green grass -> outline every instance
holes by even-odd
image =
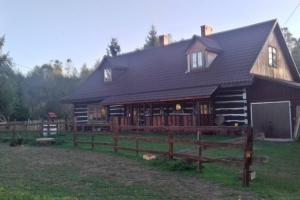
[[[299,199],[300,193],[299,184],[300,186],[300,143],[283,143],[261,142],[256,142],[254,146],[254,156],[257,158],[265,157],[269,159],[266,163],[254,162],[252,169],[256,171],[256,178],[251,184],[250,188],[243,188],[241,185],[241,176],[242,166],[217,164],[204,164],[203,173],[199,174],[196,170],[196,165],[188,165],[181,161],[169,161],[163,158],[153,161],[146,161],[142,160],[142,153],[137,157],[134,152],[122,151],[113,154],[112,147],[100,146],[96,146],[93,151],[90,145],[80,145],[76,148],[73,147],[71,135],[60,135],[56,137],[57,143],[55,147],[88,151],[92,151],[102,153],[108,153],[111,155],[124,157],[139,162],[146,167],[158,169],[164,172],[180,173],[189,176],[197,177],[212,182],[219,183],[226,186],[243,191],[249,191],[257,194],[260,198],[269,199]],[[222,148],[220,149],[213,149],[204,151],[204,155],[212,158],[226,157],[243,158],[243,150]],[[145,149],[159,150],[163,150],[167,151],[168,147],[167,144],[141,142],[139,145]],[[226,141],[232,139],[224,136],[204,136],[203,140],[210,141]],[[187,145],[175,145],[175,151],[194,151],[195,149]],[[113,142],[111,136],[97,136],[94,141],[109,142]],[[135,147],[135,141],[121,141],[118,145],[128,147]],[[90,141],[90,137],[86,136],[79,136],[78,141]],[[35,136],[27,138],[26,143],[31,144]],[[3,134],[0,141],[9,141]],[[192,136],[184,136],[186,140]],[[157,136],[161,138],[166,136]]]

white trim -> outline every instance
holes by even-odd
[[[289,119],[290,129],[290,138],[289,140],[292,140],[293,139],[292,130],[292,121],[291,108],[291,104],[290,100],[285,100],[287,101],[276,101],[260,102],[256,102],[250,103],[251,119],[251,127],[253,127],[253,110],[252,105],[260,104],[264,104],[279,103],[288,103],[289,112],[289,116],[290,120]],[[283,140],[287,140],[288,139],[285,139]],[[271,139],[273,139],[272,137]]]
[[[217,101],[214,103],[246,103],[246,100],[233,100],[231,101]]]
[[[245,122],[243,123],[248,124],[248,120],[246,119],[242,120],[225,120],[225,122]]]
[[[83,122],[88,122],[88,120],[79,120],[75,121],[80,123]]]
[[[247,100],[245,99],[247,99],[247,95],[246,90],[244,90],[243,95],[243,99]]]
[[[216,95],[216,97],[243,97],[243,94],[228,94],[226,95]]]
[[[124,110],[124,108],[110,108],[109,110],[111,111],[120,110]]]
[[[74,108],[74,110],[87,110],[89,108],[85,107],[87,108]]]
[[[245,107],[241,107],[229,108],[215,108],[215,110],[242,110],[246,111],[247,110],[247,106],[243,106]]]
[[[83,114],[85,113],[86,114],[89,112],[85,111],[77,111],[73,113],[78,114],[84,113]]]
[[[247,113],[242,113],[244,114],[221,114],[219,115],[228,116],[242,116],[247,117]]]
[[[122,105],[110,105],[109,107],[111,108],[116,107],[125,107]]]
[[[125,113],[110,113],[110,115],[123,115]]]

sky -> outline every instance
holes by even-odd
[[[78,69],[85,63],[90,67],[103,57],[106,52],[107,45],[112,37],[116,37],[119,41],[123,53],[131,51],[143,46],[147,34],[152,24],[156,27],[158,34],[171,34],[174,40],[188,39],[195,34],[200,35],[200,26],[205,24],[213,27],[214,32],[218,32],[277,18],[281,27],[287,26],[295,37],[300,38],[300,6],[286,24],[285,23],[300,0],[250,0],[246,1],[238,0],[128,0],[13,0],[0,0],[0,36],[5,35],[6,40],[4,52],[8,52],[16,64],[15,68],[25,74],[35,66],[47,63],[54,59],[58,59],[64,63],[69,57]]]

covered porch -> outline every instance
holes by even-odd
[[[214,125],[214,107],[212,95],[218,87],[216,86],[206,86],[204,87],[197,87],[158,91],[134,94],[129,94],[110,97],[103,100],[100,104],[108,106],[108,111],[109,121],[122,126],[127,126],[131,125],[136,126],[207,126]]]
[[[214,119],[213,106],[212,102],[208,99],[194,99],[192,100],[181,100],[165,102],[142,103],[138,104],[127,104],[123,106],[123,115],[119,115],[113,110],[117,107],[110,106],[110,118],[109,120],[115,124],[122,126],[188,126],[209,126],[214,125]]]

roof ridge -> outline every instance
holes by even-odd
[[[261,22],[255,23],[256,24],[252,24],[245,26],[239,27],[231,29],[218,32],[210,34],[208,37],[208,39],[211,35],[212,36],[225,33],[235,31],[242,29],[249,28],[255,26],[261,25],[267,23],[269,23],[273,21],[274,23],[278,21],[276,18],[273,19]]]
[[[110,59],[125,56],[132,54],[142,53],[142,52],[154,50],[161,48],[166,48],[171,46],[177,44],[184,42],[186,42],[190,40],[193,40],[194,37],[202,38],[213,39],[209,37],[212,36],[220,34],[229,32],[251,27],[274,21],[274,23],[278,21],[277,20],[276,18],[270,20],[257,23],[248,25],[246,26],[235,28],[227,30],[214,33],[213,33],[207,37],[203,37],[196,34],[193,34],[192,37],[185,39],[180,40],[175,42],[173,42],[165,46],[161,46],[149,48],[143,49],[138,49],[131,51],[123,53],[114,57],[107,57]]]
[[[110,59],[119,57],[126,56],[130,54],[132,54],[141,53],[146,51],[155,50],[161,48],[167,48],[173,45],[178,44],[184,42],[186,42],[193,39],[192,36],[191,38],[179,40],[180,41],[176,41],[164,46],[153,47],[151,48],[142,49],[138,49],[124,53],[118,55],[113,57],[107,57]]]

